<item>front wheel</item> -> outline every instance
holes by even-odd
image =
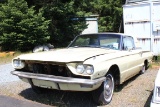
[[[143,65],[140,73],[143,74],[145,73],[149,66],[148,67],[148,63],[149,62],[145,61],[144,65]]]
[[[105,105],[111,102],[114,90],[114,84],[115,86],[114,81],[114,79],[112,75],[113,74],[108,74],[106,77],[106,79],[99,88],[95,90],[92,92],[93,98],[93,99],[97,104],[101,105]]]

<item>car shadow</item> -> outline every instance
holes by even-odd
[[[32,89],[30,88],[27,89],[22,91],[19,95],[24,97],[26,99],[38,102],[39,103],[45,104],[46,105],[62,107],[96,107],[97,105],[93,102],[91,93],[85,92],[80,92],[66,91],[52,90],[46,89],[47,91],[43,94],[38,94],[34,93]]]
[[[152,90],[144,106],[145,107],[150,107],[150,105],[152,98],[153,92]]]
[[[80,92],[68,91],[52,90],[46,89],[46,93],[40,94],[35,93],[31,88],[29,88],[24,90],[19,93],[20,96],[24,97],[24,98],[29,100],[38,102],[46,105],[62,107],[83,107],[81,106],[86,107],[97,107],[97,104],[95,104],[92,98],[91,92]],[[138,74],[124,82],[123,84],[118,86],[115,91],[115,92],[119,92],[129,84],[139,77],[142,74]],[[150,95],[147,100],[147,101],[144,106],[145,107],[149,107],[152,95],[152,91]]]

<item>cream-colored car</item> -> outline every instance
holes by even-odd
[[[92,91],[93,98],[95,102],[102,105],[107,104],[111,102],[113,93],[115,86],[121,84],[128,79],[139,73],[144,73],[152,59],[153,55],[150,51],[143,51],[139,48],[136,48],[135,46],[133,37],[124,34],[114,33],[99,33],[95,34],[86,34],[77,36],[73,41],[67,48],[63,49],[58,49],[50,51],[44,52],[33,53],[19,56],[13,59],[12,63],[15,70],[10,73],[16,75],[21,79],[26,82],[30,83],[34,91],[39,92],[41,91],[41,88],[45,88],[61,90],[82,91]]]

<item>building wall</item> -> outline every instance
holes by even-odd
[[[125,4],[123,7],[123,11],[124,29],[124,33],[130,34],[131,35],[137,38],[138,41],[140,46],[144,50],[148,50],[152,51],[156,54],[160,54],[160,1],[158,0],[158,2],[152,2],[152,7],[149,1],[147,2],[138,2],[130,4]]]

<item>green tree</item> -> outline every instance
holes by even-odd
[[[94,5],[95,11],[98,15],[99,13],[99,31],[101,32],[105,32],[103,31],[108,32],[106,31],[118,32],[119,30],[120,24],[122,20],[122,6],[125,0],[95,0],[97,1],[93,3],[95,3]]]
[[[50,29],[51,36],[50,43],[54,45],[56,47],[66,47],[69,43],[75,36],[79,34],[87,27],[83,17],[81,20],[72,20],[76,17],[82,17],[76,12],[76,8],[74,4],[75,2],[71,0],[47,0],[43,1],[39,0],[27,0],[30,6],[34,4],[37,10],[42,7],[44,8],[44,17],[45,17],[50,20],[51,20]]]
[[[45,7],[45,17],[50,19],[52,20],[50,30],[52,33],[52,37],[51,39],[53,43],[60,46],[62,45],[61,42],[63,41],[64,44],[69,40],[73,39],[74,36],[72,35],[76,35],[82,31],[86,27],[82,26],[82,22],[76,22],[70,21],[70,17],[76,17],[74,16],[81,17],[87,17],[91,15],[99,15],[98,22],[99,28],[99,32],[109,32],[107,31],[118,32],[119,30],[120,24],[122,20],[122,6],[125,2],[125,0],[44,0],[46,1],[38,0],[26,0],[29,4],[30,6],[34,5],[35,6],[37,10],[41,7]]]
[[[82,0],[80,1],[75,1],[75,8],[78,13],[81,13],[81,15],[89,15],[93,14],[94,16],[94,14],[99,15],[98,26],[99,24],[99,32],[109,32],[107,31],[118,32],[119,30],[120,24],[122,20],[122,6],[125,2],[125,0]]]
[[[117,32],[119,31],[120,23],[122,20],[122,5],[124,4],[125,0],[119,1],[121,0],[80,0],[44,0],[25,0],[28,2],[27,3],[22,0],[18,1],[19,0],[8,0],[8,2],[4,4],[0,7],[0,31],[1,29],[0,34],[1,35],[0,39],[1,43],[5,49],[6,49],[12,46],[12,49],[16,49],[23,50],[19,48],[23,48],[23,49],[27,48],[26,50],[30,49],[36,45],[45,43],[49,37],[50,37],[50,40],[48,41],[57,47],[63,47],[67,45],[75,36],[79,34],[85,29],[87,25],[86,25],[84,20],[82,17],[87,17],[94,14],[99,15],[99,21],[98,19],[99,27],[99,32],[106,32],[110,31]],[[76,17],[80,17],[81,20],[74,20],[72,19]],[[47,33],[48,25],[49,23],[49,33],[48,32]],[[5,44],[8,44],[11,43],[9,47]],[[29,6],[31,8],[28,8],[28,4]],[[50,32],[51,35],[49,36],[49,34]]]
[[[9,0],[4,3],[1,3],[0,10],[0,45],[1,45],[3,50],[18,50],[25,51],[33,49],[33,47],[39,44],[41,44],[46,43],[50,36],[50,35],[48,32],[48,26],[50,22],[50,20],[46,20],[43,16],[43,9],[39,9],[39,11],[37,12],[35,11],[33,6],[29,8],[28,7],[27,2],[23,0]]]

